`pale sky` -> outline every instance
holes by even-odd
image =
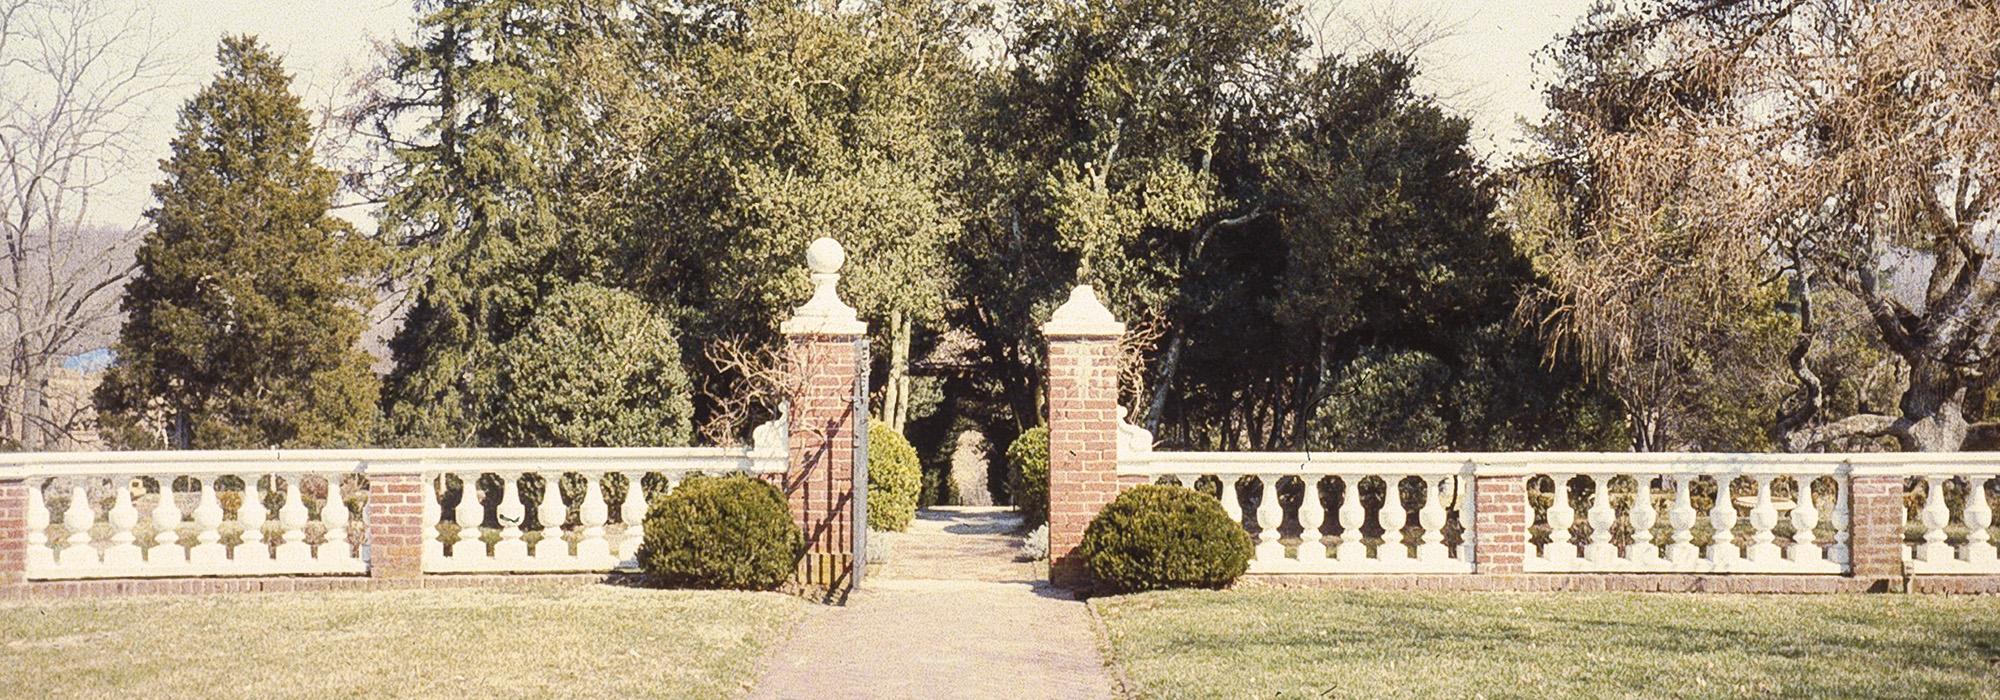
[[[214,46],[225,33],[254,33],[281,55],[295,78],[295,89],[311,107],[346,100],[352,80],[377,62],[374,44],[410,32],[416,17],[410,0],[155,0],[147,5],[164,49],[176,65],[178,75],[168,89],[160,92],[144,133],[137,135],[143,150],[127,177],[116,180],[96,203],[94,219],[123,226],[136,222],[150,203],[149,186],[158,176],[156,162],[168,154],[167,143],[173,134],[175,110],[214,74]],[[1519,148],[1518,120],[1542,114],[1536,69],[1540,50],[1582,16],[1592,0],[1311,0],[1307,12],[1312,17],[1331,17],[1322,33],[1330,44],[1347,44],[1364,29],[1372,33],[1410,18],[1427,18],[1450,33],[1426,47],[1420,56],[1424,88],[1441,96],[1447,105],[1474,118],[1476,148],[1496,160]],[[374,228],[366,212],[350,209],[340,211],[366,231]]]

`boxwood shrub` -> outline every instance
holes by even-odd
[[[1253,554],[1253,544],[1242,526],[1230,518],[1216,499],[1182,486],[1142,485],[1123,492],[1102,510],[1087,527],[1079,552],[1100,591],[1118,593],[1177,588],[1222,588],[1244,573]]]
[[[770,483],[746,476],[734,475],[723,477],[691,477],[671,492],[653,501],[644,524],[643,540],[638,556],[641,568],[663,585],[680,588],[773,590],[791,578],[804,547],[803,535],[793,520],[782,492]]]
[[[1012,502],[1020,512],[1025,526],[1032,527],[1047,523],[1048,503],[1049,454],[1048,430],[1046,426],[1038,426],[1023,433],[1007,448],[1006,457],[1009,467],[1009,477]]]
[[[883,422],[870,420],[868,439],[868,528],[879,531],[904,531],[914,518],[922,483],[922,469],[917,453],[907,439]]]

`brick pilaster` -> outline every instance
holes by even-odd
[[[369,479],[369,492],[365,510],[370,576],[374,578],[416,578],[421,576],[425,536],[430,529],[424,519],[422,476],[415,474],[370,474]]]
[[[0,478],[0,590],[23,585],[26,579],[27,559],[27,529],[26,525],[28,486],[24,480],[17,478]]]
[[[807,261],[814,287],[813,295],[780,329],[787,339],[787,366],[793,374],[789,399],[788,468],[783,484],[790,508],[804,535],[807,546],[799,566],[800,582],[836,591],[848,589],[855,585],[853,551],[857,527],[866,527],[853,521],[854,504],[855,386],[864,369],[863,342],[867,327],[839,297],[836,286],[846,253],[835,240],[820,237],[807,248]]]
[[[1887,580],[1891,588],[1900,588],[1903,575],[1904,529],[1906,514],[1904,502],[1904,478],[1900,476],[1853,476],[1850,483],[1851,547],[1852,575],[1856,578]]]
[[[1525,478],[1518,476],[1499,477],[1479,477],[1475,479],[1474,511],[1475,515],[1471,530],[1465,535],[1473,539],[1473,554],[1476,574],[1520,574],[1532,514],[1526,501]]]
[[[1120,491],[1117,473],[1119,341],[1124,329],[1096,299],[1090,286],[1078,287],[1043,329],[1048,342],[1049,514],[1049,551],[1052,584],[1074,588],[1089,584],[1088,573],[1077,553],[1088,524]]]
[[[793,335],[789,340],[790,366],[800,373],[790,408],[788,444],[790,459],[783,486],[795,519],[805,536],[806,552],[800,563],[800,577],[803,582],[834,587],[845,585],[850,570],[855,531],[852,513],[854,506],[854,395],[859,345],[857,337],[841,335]]]

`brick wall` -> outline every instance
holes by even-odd
[[[1525,480],[1520,477],[1477,477],[1474,483],[1474,553],[1475,571],[1479,574],[1519,574],[1522,570],[1522,561],[1527,543],[1527,530],[1533,516],[1525,497]]]
[[[1086,584],[1089,577],[1076,553],[1088,523],[1120,490],[1117,474],[1117,404],[1119,359],[1116,337],[1053,337],[1048,347],[1050,474],[1049,497],[1051,582],[1072,588]]]
[[[790,366],[800,373],[791,406],[789,442],[790,467],[783,484],[793,514],[805,536],[808,547],[800,565],[800,578],[806,583],[834,587],[843,586],[850,572],[855,525],[853,521],[853,399],[859,337],[844,335],[795,335],[789,339]]]
[[[375,578],[412,578],[421,577],[425,535],[431,530],[424,521],[422,477],[416,474],[384,474],[370,476],[365,522],[369,555],[369,575]]]

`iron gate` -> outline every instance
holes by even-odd
[[[851,412],[853,437],[852,504],[852,569],[849,585],[850,589],[858,587],[865,576],[867,566],[868,512],[868,447],[870,366],[869,341],[864,337],[855,341],[855,378]]]

